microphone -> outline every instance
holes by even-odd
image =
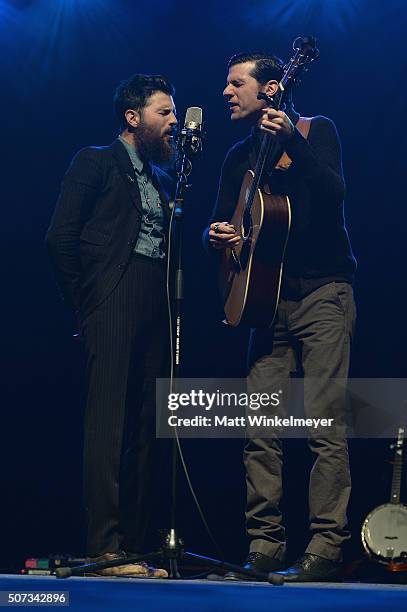
[[[203,121],[202,116],[202,109],[198,107],[189,107],[186,112],[184,126],[180,133],[178,144],[180,149],[186,152],[189,152],[194,154],[202,150],[202,125]]]

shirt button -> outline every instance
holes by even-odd
[[[121,269],[122,269],[126,266],[125,265],[124,263],[120,263],[119,265],[118,263],[118,268]]]

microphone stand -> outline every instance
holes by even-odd
[[[169,579],[181,579],[178,567],[178,562],[183,559],[205,562],[210,567],[237,573],[252,579],[275,585],[283,585],[284,577],[278,574],[249,570],[239,565],[228,563],[218,559],[208,557],[184,550],[184,544],[177,531],[176,524],[178,447],[179,439],[175,428],[172,443],[171,480],[171,499],[170,528],[164,535],[161,549],[144,555],[128,556],[124,558],[72,567],[62,567],[55,570],[56,578],[66,578],[95,572],[99,570],[134,563],[167,561],[169,568]],[[172,391],[173,381],[180,377],[181,365],[181,342],[183,302],[182,231],[183,210],[185,191],[189,187],[188,178],[192,170],[192,164],[188,156],[201,150],[201,137],[200,130],[185,129],[181,132],[184,137],[180,146],[180,154],[176,166],[178,177],[174,199],[175,234],[177,250],[177,267],[175,275],[175,337],[174,364],[172,376],[170,382]]]
[[[183,319],[184,278],[182,248],[182,226],[185,191],[189,187],[188,178],[192,170],[192,164],[188,156],[192,153],[197,152],[197,148],[192,146],[192,135],[191,133],[180,143],[180,155],[176,164],[176,168],[178,177],[173,204],[175,224],[174,233],[177,255],[176,254],[177,267],[175,273],[174,291],[175,315],[175,325],[174,352],[173,356],[174,362],[170,384],[172,393],[173,387],[173,382],[180,378],[181,366],[181,338]],[[170,528],[165,537],[164,544],[164,550],[169,563],[169,577],[173,579],[181,578],[178,568],[178,560],[184,556],[183,542],[177,533],[176,523],[177,489],[178,447],[179,442],[176,427],[172,441],[171,472],[171,497]],[[171,262],[169,262],[169,270],[171,267]],[[200,138],[198,148],[200,148]],[[170,235],[169,240],[173,239]]]

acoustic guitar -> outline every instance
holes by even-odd
[[[219,285],[227,324],[234,326],[245,324],[251,327],[269,327],[273,323],[279,300],[284,255],[290,229],[291,213],[289,198],[284,195],[273,195],[265,181],[265,172],[267,168],[274,168],[281,157],[281,148],[267,131],[262,137],[261,145],[254,170],[248,170],[243,179],[237,204],[230,222],[243,239],[237,247],[226,249],[222,252]],[[320,55],[313,37],[295,39],[293,46],[295,53],[283,69],[283,75],[276,94],[273,99],[260,92],[258,97],[277,110],[284,110],[289,91],[302,71]]]

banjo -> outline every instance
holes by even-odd
[[[379,506],[369,513],[362,526],[361,537],[364,548],[370,558],[379,563],[387,565],[394,571],[400,571],[407,568],[407,506],[400,503],[400,495],[403,455],[404,427],[399,427],[398,436],[395,446],[395,454],[390,502]]]

